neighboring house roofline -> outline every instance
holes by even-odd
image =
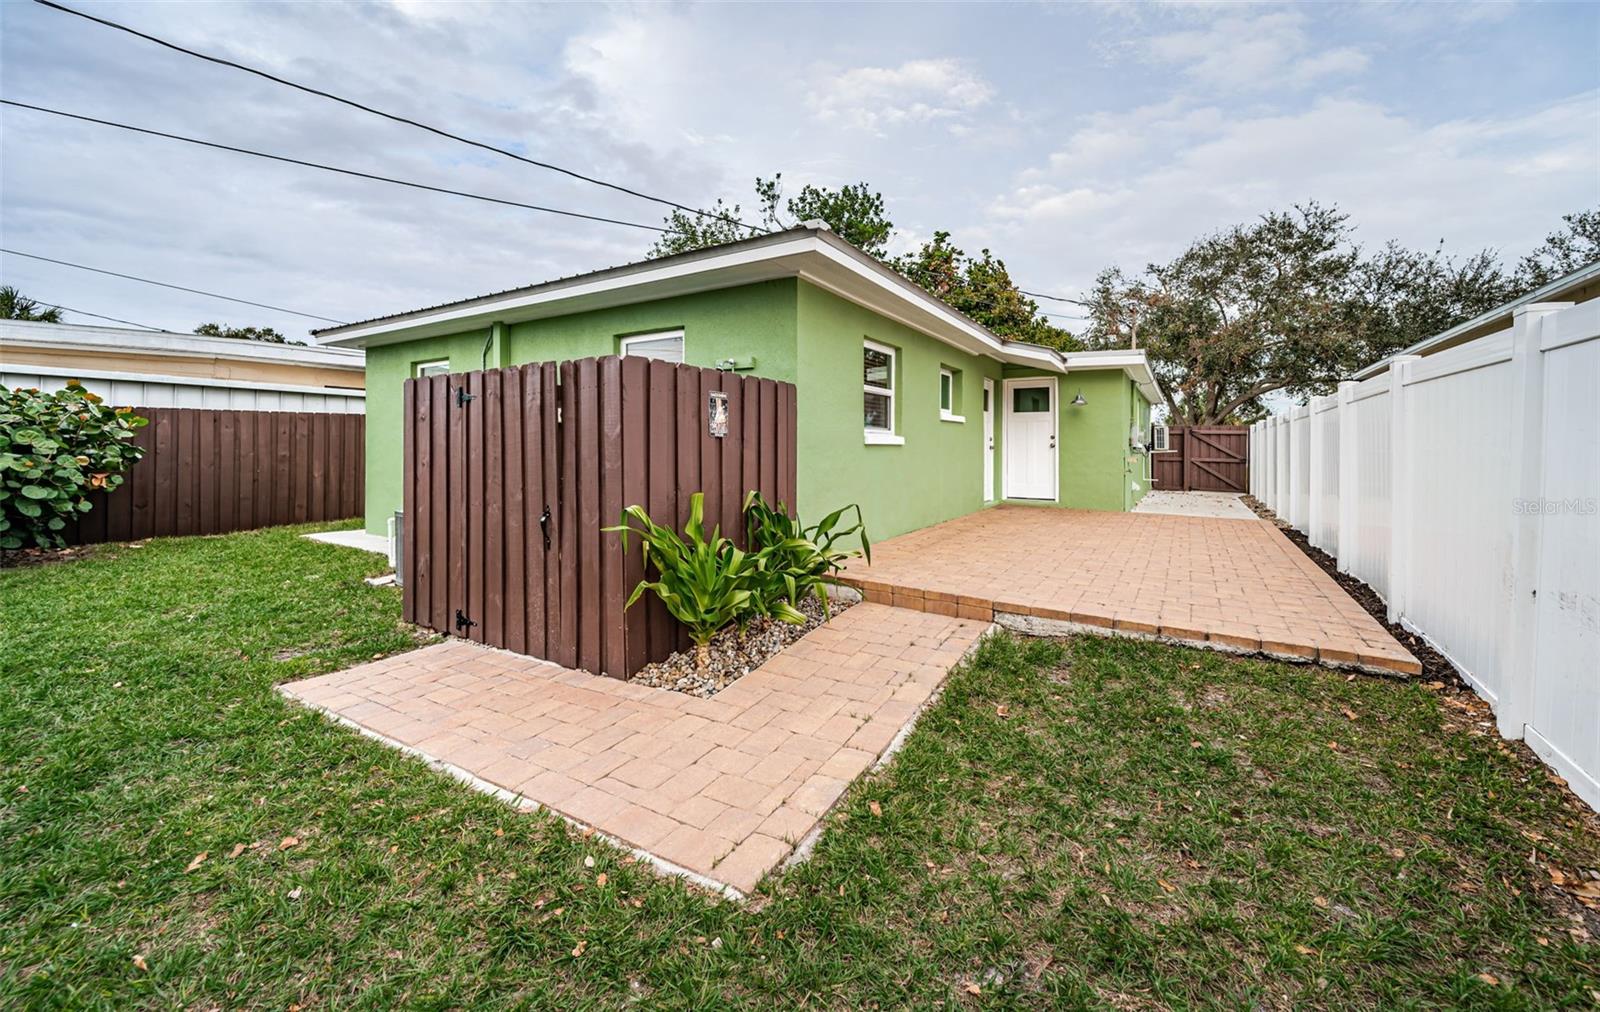
[[[361,373],[364,367],[364,353],[358,349],[267,342],[122,328],[0,319],[0,361],[6,346],[39,350],[133,354],[183,358],[222,359],[288,365],[304,365]]]
[[[69,379],[190,386],[211,389],[231,389],[286,393],[310,394],[322,396],[363,399],[367,396],[362,388],[332,387],[278,383],[225,377],[203,377],[130,372],[110,370],[65,368],[25,364],[12,367],[25,374]]]
[[[1515,310],[1523,306],[1541,302],[1566,301],[1565,297],[1591,286],[1595,289],[1577,302],[1600,296],[1600,261],[1596,261],[1517,298],[1384,358],[1354,373],[1352,379],[1365,380],[1386,371],[1393,360],[1403,356],[1424,356],[1490,333],[1510,327]]]
[[[1148,401],[1160,402],[1160,392],[1143,352],[1061,353],[1046,347],[1003,338],[823,227],[809,225],[757,237],[370,320],[314,330],[313,335],[324,346],[369,347],[484,328],[495,322],[512,323],[752,284],[782,278],[798,278],[947,344],[1006,363],[1063,372],[1071,368],[1121,368],[1130,374]]]

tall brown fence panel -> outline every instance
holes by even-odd
[[[1168,450],[1152,454],[1152,487],[1158,490],[1183,491],[1211,491],[1243,493],[1249,490],[1248,457],[1249,429],[1244,426],[1173,426],[1168,431]]]
[[[148,537],[224,533],[285,524],[345,519],[359,515],[364,506],[364,415],[134,407],[150,423],[136,432],[134,442],[147,451],[114,492],[91,494],[92,509],[64,531],[69,544],[135,540]]]
[[[686,524],[693,492],[705,492],[705,524],[743,543],[741,504],[749,489],[794,506],[796,406],[793,384],[640,358],[605,357],[412,380],[406,384],[405,617],[436,630],[600,673],[624,677],[688,644],[685,634],[653,595],[627,610],[626,598],[646,573],[639,544],[605,532],[629,505],[643,505],[658,523]],[[726,405],[725,424],[712,434],[712,401]]]

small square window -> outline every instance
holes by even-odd
[[[1013,413],[1027,413],[1048,412],[1050,408],[1050,390],[1046,387],[1018,387],[1013,390]]]
[[[941,420],[961,423],[966,419],[954,410],[960,399],[959,371],[943,366],[940,370],[939,406]]]
[[[641,357],[667,362],[680,363],[684,362],[684,334],[682,330],[637,335],[623,338],[619,341],[620,354],[624,356]]]
[[[448,374],[450,370],[449,360],[434,360],[416,363],[413,368],[413,377],[420,378]]]

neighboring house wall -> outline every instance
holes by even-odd
[[[998,386],[1002,366],[990,358],[970,355],[802,281],[798,295],[799,367],[797,384],[799,508],[803,519],[814,522],[824,511],[859,502],[872,537],[882,539],[972,512],[983,506],[982,402],[983,378],[993,378]],[[863,347],[866,340],[895,348],[895,428],[904,445],[866,445],[863,433]],[[954,412],[965,421],[943,421],[940,411],[940,368],[956,371]],[[995,438],[999,453],[999,421]]]
[[[362,390],[342,390],[170,375],[109,374],[86,370],[20,365],[8,362],[0,364],[0,386],[30,388],[52,391],[65,387],[69,379],[78,379],[86,388],[117,406],[207,408],[238,410],[349,413],[361,414],[365,408]]]

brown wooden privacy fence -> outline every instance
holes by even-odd
[[[1159,490],[1188,491],[1214,491],[1243,493],[1249,491],[1248,458],[1249,428],[1244,426],[1174,426],[1169,429],[1169,450],[1152,454],[1152,487]]]
[[[364,507],[364,415],[134,407],[135,413],[150,420],[133,440],[147,451],[114,492],[90,495],[94,507],[65,532],[69,544],[134,540],[147,537],[222,533],[285,524],[342,519],[359,515]]]
[[[794,507],[796,484],[796,404],[793,384],[640,358],[605,357],[408,380],[405,387],[403,570],[405,618],[432,629],[595,672],[623,678],[689,644],[686,635],[652,594],[625,611],[626,598],[645,574],[640,542],[601,531],[619,522],[625,505],[642,504],[657,522],[683,528],[693,492],[704,491],[707,528],[719,523],[724,534],[743,543],[742,500],[749,489]],[[709,414],[713,399],[726,401],[726,435],[712,435]]]

